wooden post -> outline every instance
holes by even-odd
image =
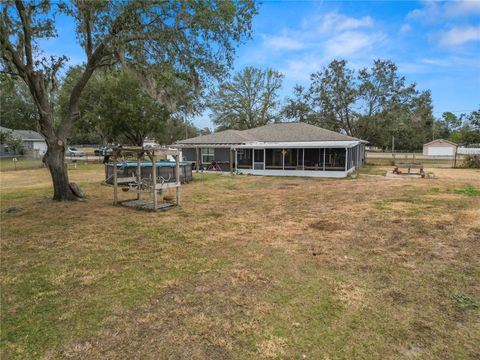
[[[234,172],[233,165],[233,153],[231,148],[229,149],[230,161],[230,172],[232,173]]]
[[[198,174],[200,165],[199,162],[200,162],[199,149],[198,147],[194,148],[196,149],[196,171]]]
[[[141,188],[141,178],[142,180],[141,173],[141,166],[140,161],[141,153],[138,153],[137,156],[137,189],[140,190]],[[138,192],[137,193],[137,199],[138,201],[141,197],[140,191]]]
[[[113,164],[113,194],[114,200],[113,198],[113,203],[115,206],[118,202],[117,191],[118,182],[117,184],[117,156],[115,155],[113,159],[114,163]]]
[[[180,180],[180,173],[179,154],[175,155],[176,167],[176,202],[177,206],[180,206],[180,185],[181,187]]]
[[[455,150],[454,161],[453,168],[456,168],[457,158],[458,145],[457,147],[456,145]]]
[[[157,208],[157,191],[156,186],[157,182],[156,165],[156,159],[154,150],[152,150],[151,158],[152,162],[152,167],[153,187],[153,198],[154,210],[158,209]]]

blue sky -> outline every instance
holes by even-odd
[[[279,70],[285,75],[282,98],[288,95],[296,83],[309,85],[309,74],[320,69],[334,59],[346,59],[352,68],[368,67],[376,58],[393,60],[399,66],[399,72],[410,82],[416,82],[419,89],[431,89],[436,117],[446,110],[458,113],[474,110],[480,105],[480,1],[421,2],[405,1],[265,1],[254,23],[254,38],[239,49],[236,64],[236,70],[246,66],[271,67]]]
[[[439,2],[434,1],[265,1],[260,7],[258,16],[254,20],[254,34],[252,39],[238,48],[234,71],[250,66],[277,69],[285,75],[284,84],[279,98],[283,99],[290,94],[295,84],[308,85],[310,73],[317,71],[334,59],[346,59],[352,68],[358,69],[372,64],[373,59],[391,59],[398,65],[400,74],[404,75],[409,82],[416,82],[419,89],[431,89],[436,117],[446,110],[456,113],[469,112],[480,106],[480,0]],[[73,63],[83,62],[83,53],[75,43],[71,41],[72,25],[61,21],[59,25],[60,38],[46,44],[48,53],[67,53]],[[213,127],[207,114],[194,119],[195,125]]]

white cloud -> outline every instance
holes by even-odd
[[[280,69],[280,72],[284,74],[288,78],[292,80],[299,81],[305,81],[309,80],[311,74],[315,72],[320,70],[327,62],[323,59],[312,54],[306,54],[303,58],[291,60],[286,60],[286,66]]]
[[[300,41],[292,37],[288,36],[275,36],[271,37],[267,35],[264,39],[264,43],[266,47],[271,48],[275,50],[296,50],[304,48],[306,46]]]
[[[453,17],[465,15],[471,15],[480,14],[480,1],[476,0],[466,0],[462,1],[454,1],[448,2],[445,6],[445,15],[449,17]]]
[[[420,60],[424,64],[435,66],[444,67],[452,65],[452,62],[449,60],[444,58],[440,59],[436,59],[426,58]]]
[[[423,1],[424,7],[414,10],[407,14],[407,19],[415,19],[428,22],[442,21],[445,18],[450,18],[480,14],[480,1],[476,0],[463,0],[444,2],[440,2],[431,0]]]
[[[313,14],[304,18],[298,27],[285,28],[278,34],[264,34],[261,50],[255,56],[260,59],[260,53],[266,61],[275,62],[277,67],[286,77],[287,81],[308,81],[311,73],[318,71],[335,58],[345,58],[349,60],[349,65],[370,63],[372,58],[376,57],[377,53],[382,53],[382,49],[387,37],[384,33],[374,28],[374,21],[370,16],[352,17],[335,12],[323,14]],[[248,60],[252,62],[252,56]]]
[[[467,42],[474,41],[480,41],[480,26],[474,27],[473,25],[468,27],[455,27],[441,34],[440,39],[440,45],[445,46],[456,46],[461,45]]]
[[[361,18],[357,18],[349,17],[334,12],[325,15],[319,20],[323,23],[318,27],[318,31],[322,33],[331,32],[338,32],[348,30],[352,30],[362,28],[371,28],[374,24],[373,20],[370,16],[366,16]]]
[[[333,37],[326,41],[325,45],[325,49],[328,57],[334,58],[334,57],[351,55],[358,52],[371,49],[374,44],[382,42],[386,37],[382,34],[368,34],[360,32],[348,31]]]
[[[439,17],[442,13],[441,9],[441,5],[439,3],[429,0],[431,1],[424,1],[424,5],[422,8],[413,10],[407,14],[407,19],[414,19],[431,21]]]
[[[400,33],[407,33],[411,31],[412,29],[411,25],[409,24],[403,24],[400,28]]]

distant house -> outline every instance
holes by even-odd
[[[423,155],[432,156],[450,156],[448,157],[454,156],[458,145],[454,143],[447,140],[441,139],[437,139],[423,145]]]
[[[329,177],[345,177],[350,173],[364,164],[365,142],[359,139],[304,123],[277,123],[246,130],[227,130],[179,141],[173,146],[182,149],[183,159],[193,163],[200,168],[208,169],[214,162],[216,169],[220,168],[224,171],[237,171],[243,174],[289,176]]]
[[[23,150],[21,155],[25,155],[35,157],[41,157],[46,153],[47,149],[47,145],[45,140],[42,135],[37,132],[29,130],[16,130],[3,127],[0,126],[0,133],[10,133],[14,138],[23,140],[22,141]],[[0,156],[7,156],[20,155],[9,148],[7,144],[0,144]]]

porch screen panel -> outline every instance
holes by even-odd
[[[298,167],[298,157],[299,149],[293,148],[291,149],[283,149],[284,159],[284,169],[287,170],[296,170]],[[301,168],[301,163],[300,166]]]
[[[304,166],[305,170],[323,170],[323,149],[313,148],[305,148],[304,151]]]
[[[240,149],[238,150],[237,151],[237,168],[244,169],[251,169],[252,167],[252,149]]]
[[[279,170],[283,169],[283,158],[282,149],[266,149],[265,162],[265,168],[268,169]]]
[[[297,149],[297,168],[299,169],[303,169],[303,162],[304,150],[303,148],[301,149]]]
[[[254,169],[259,170],[263,170],[264,168],[264,149],[255,149],[254,152]]]
[[[346,152],[346,148],[326,148],[325,151],[325,171],[345,171]]]
[[[353,148],[348,148],[347,151],[347,170],[352,168],[354,166],[353,161]]]

